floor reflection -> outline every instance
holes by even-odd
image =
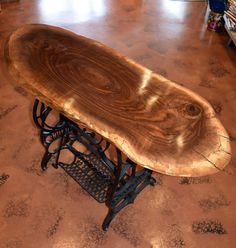
[[[161,2],[161,6],[162,10],[164,13],[168,13],[170,15],[169,18],[174,19],[176,19],[178,21],[184,21],[186,14],[186,4],[189,4],[185,2],[177,1],[166,0]]]
[[[106,8],[104,0],[85,0],[87,1],[81,0],[41,0],[38,5],[39,6],[40,18],[43,22],[51,22],[51,21],[55,22],[60,20],[60,22],[69,23],[85,22],[89,20],[98,18],[104,16],[106,12]]]

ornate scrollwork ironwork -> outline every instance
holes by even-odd
[[[40,130],[40,138],[41,142],[45,148],[45,152],[41,164],[43,170],[47,170],[49,162],[56,168],[60,167],[85,189],[94,199],[101,203],[106,203],[109,209],[109,211],[102,225],[103,230],[107,230],[112,220],[118,212],[130,203],[132,203],[139,193],[148,185],[154,185],[156,181],[151,175],[152,171],[148,169],[137,170],[136,164],[129,159],[123,159],[121,151],[117,148],[115,149],[116,153],[116,157],[115,162],[108,156],[107,152],[111,145],[107,140],[86,128],[81,127],[60,113],[58,120],[52,125],[48,124],[47,121],[52,110],[43,103],[36,99],[33,108],[33,118],[35,123]],[[61,152],[64,150],[68,151],[74,158],[69,162],[65,162],[61,160]],[[84,147],[85,151],[79,150],[76,146],[78,143]]]

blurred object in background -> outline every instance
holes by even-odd
[[[225,13],[224,16],[225,24],[230,31],[236,32],[236,0],[229,0],[228,3],[228,9],[223,12]]]
[[[221,31],[219,30],[223,27],[224,23],[223,15],[225,10],[228,8],[227,3],[229,1],[225,0],[209,0],[210,11],[207,24],[207,28],[210,30],[215,31]]]
[[[226,30],[229,35],[230,38],[228,42],[228,46],[229,46],[233,43],[235,46],[236,44],[236,0],[229,0],[228,3],[228,9],[224,11],[224,15],[225,27]]]

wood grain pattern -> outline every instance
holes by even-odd
[[[98,42],[78,35],[67,30],[47,25],[33,24],[35,25],[26,25],[16,30],[10,37],[5,48],[5,58],[10,70],[16,81],[33,94],[77,123],[82,123],[109,140],[124,152],[128,157],[142,166],[165,174],[183,176],[201,176],[214,173],[224,168],[230,160],[231,156],[229,138],[223,126],[216,117],[213,109],[207,101],[191,91],[174,83],[110,49]]]

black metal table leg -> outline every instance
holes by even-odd
[[[35,123],[40,130],[40,138],[41,142],[45,148],[45,153],[43,157],[41,165],[43,170],[47,170],[49,162],[56,168],[60,167],[78,183],[95,199],[101,203],[105,203],[109,209],[108,213],[103,222],[102,226],[103,230],[107,230],[111,222],[118,212],[122,210],[126,206],[134,201],[138,194],[148,185],[154,185],[156,181],[152,176],[152,171],[148,169],[137,170],[136,164],[129,159],[123,160],[121,151],[116,148],[117,162],[112,161],[107,155],[107,151],[110,146],[109,142],[93,132],[81,127],[61,114],[54,126],[47,124],[47,119],[52,109],[48,107],[36,100],[34,104],[33,113],[33,118]],[[69,164],[61,161],[61,150],[67,150],[72,155],[73,159]],[[82,144],[86,152],[79,151],[76,147],[76,143]],[[50,148],[54,143],[54,149]]]

